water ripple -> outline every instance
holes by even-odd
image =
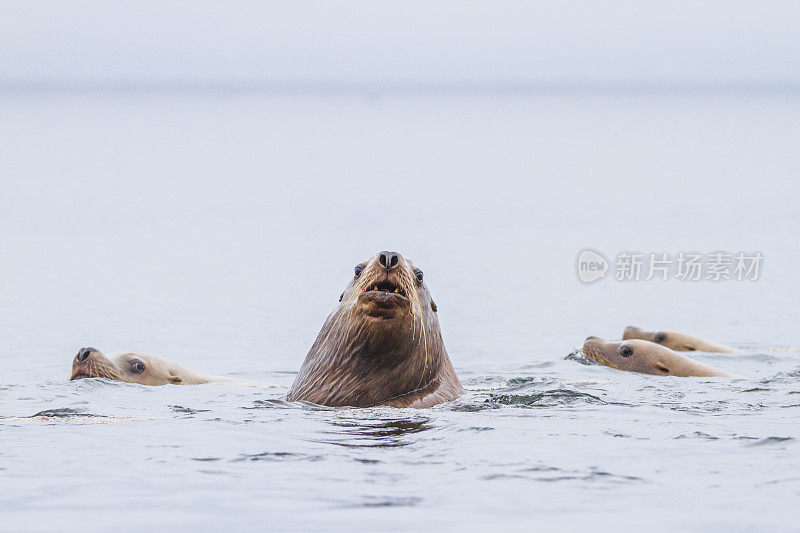
[[[598,397],[588,393],[576,391],[569,389],[555,389],[540,392],[525,394],[493,394],[484,402],[504,405],[528,407],[559,407],[581,405],[627,405],[614,402],[608,402]]]

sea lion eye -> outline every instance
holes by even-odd
[[[666,341],[667,337],[665,333],[660,332],[656,334],[655,333],[653,340],[653,342],[658,343],[663,343]]]
[[[620,348],[620,354],[624,357],[629,357],[633,354],[633,350],[630,346],[624,345]]]
[[[362,265],[357,265],[355,268],[355,277],[358,278],[362,272],[364,268]]]
[[[418,283],[422,283],[423,281],[424,276],[423,271],[419,270],[418,269],[415,273],[415,276]]]
[[[140,361],[133,361],[131,365],[132,370],[136,373],[140,373],[144,372],[145,368],[146,368],[144,363]]]

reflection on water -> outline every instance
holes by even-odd
[[[571,481],[594,483],[602,483],[619,484],[635,482],[644,482],[642,478],[635,476],[619,475],[603,471],[596,468],[590,468],[588,472],[568,471],[559,468],[541,465],[533,467],[519,469],[509,473],[484,475],[481,479],[489,481],[507,479],[524,479],[547,483]]]
[[[326,437],[325,442],[341,446],[358,448],[363,447],[392,447],[409,446],[417,441],[407,437],[432,429],[431,418],[417,417],[407,419],[385,420],[335,419],[327,421],[330,425],[336,427],[337,431],[325,432],[333,437]]]
[[[326,459],[321,455],[313,455],[285,452],[264,452],[256,454],[244,454],[237,458],[232,460],[234,462],[249,461],[253,462],[260,461],[275,462],[298,461],[318,461]]]
[[[423,501],[423,498],[419,497],[411,497],[397,498],[385,497],[367,496],[362,499],[362,502],[345,505],[342,507],[363,508],[398,507],[412,507],[417,505]]]
[[[67,408],[57,408],[55,409],[51,409],[38,412],[31,416],[31,418],[35,417],[50,418],[63,418],[101,416],[94,414],[88,413],[81,409]]]

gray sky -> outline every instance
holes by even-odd
[[[0,5],[0,81],[63,80],[83,83],[96,81],[273,82],[452,84],[465,83],[771,83],[800,83],[800,1],[578,1],[519,2],[515,1],[299,1],[271,2],[249,1],[125,1],[1,0]]]

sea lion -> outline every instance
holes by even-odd
[[[735,377],[735,375],[688,358],[664,346],[647,341],[635,339],[618,342],[609,342],[597,337],[587,337],[582,350],[586,356],[603,365],[620,370],[665,376],[686,377],[690,376],[709,377]]]
[[[105,355],[94,348],[87,347],[81,348],[73,360],[72,369],[70,380],[99,377],[113,380],[146,385],[153,385],[180,384],[184,385],[208,383],[222,378],[202,374],[171,362],[139,351],[126,351]]]
[[[423,271],[396,252],[385,251],[355,266],[354,275],[339,298],[339,304],[328,317],[306,357],[287,396],[288,401],[306,401],[327,406],[346,406],[365,407],[383,405],[397,407],[424,408],[455,399],[463,390],[445,349],[437,316],[437,309],[423,280]]]
[[[637,339],[645,340],[663,345],[675,351],[695,351],[719,353],[735,353],[740,352],[733,348],[694,337],[683,333],[672,331],[664,331],[648,332],[634,326],[628,326],[624,331],[622,340]]]

